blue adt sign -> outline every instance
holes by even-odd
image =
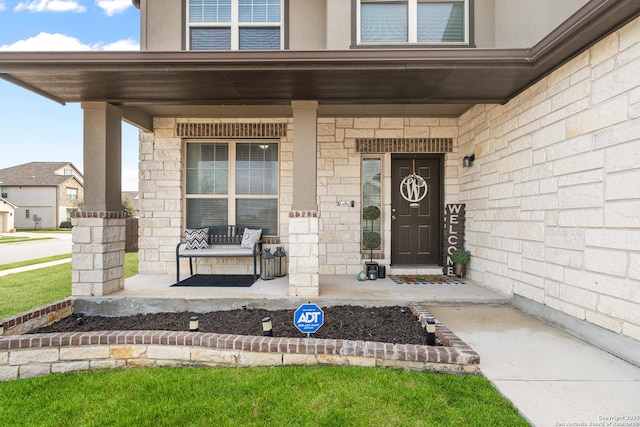
[[[317,304],[302,304],[294,313],[294,324],[302,333],[314,333],[324,324],[324,312]]]

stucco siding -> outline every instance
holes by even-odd
[[[637,72],[640,67],[640,20],[636,20],[591,48],[504,105],[478,105],[459,118],[461,153],[475,153],[476,161],[472,168],[460,168],[460,200],[467,208],[467,243],[472,252],[470,277],[499,292],[520,295],[570,315],[632,338],[640,339],[640,258],[637,254],[640,243],[640,221],[637,213],[640,209],[640,136],[640,79]]]

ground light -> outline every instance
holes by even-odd
[[[428,317],[426,320],[427,325],[426,323],[427,339],[426,344],[429,346],[435,346],[436,344],[435,336],[436,324],[435,319],[432,317]]]
[[[263,317],[262,322],[263,336],[267,336],[271,337],[273,336],[272,325],[272,321],[271,317]]]
[[[189,330],[192,331],[198,331],[199,327],[199,318],[195,316],[194,316],[190,318],[189,326]]]

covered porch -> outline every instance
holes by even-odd
[[[510,297],[496,293],[469,279],[463,279],[464,284],[398,284],[388,277],[375,280],[358,281],[353,275],[320,275],[320,296],[311,298],[289,297],[289,276],[266,280],[259,279],[250,287],[171,287],[175,282],[174,275],[153,275],[141,274],[126,279],[123,288],[105,296],[84,296],[75,298],[74,307],[88,315],[131,315],[139,313],[188,311],[203,312],[218,310],[240,309],[244,305],[248,308],[292,309],[310,301],[321,306],[350,305],[373,306],[405,305],[409,302],[422,302],[434,306],[443,306],[476,304],[499,305],[509,304]]]

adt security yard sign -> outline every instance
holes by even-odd
[[[294,324],[302,333],[314,333],[324,324],[324,312],[318,305],[309,303],[300,306],[294,313]]]

